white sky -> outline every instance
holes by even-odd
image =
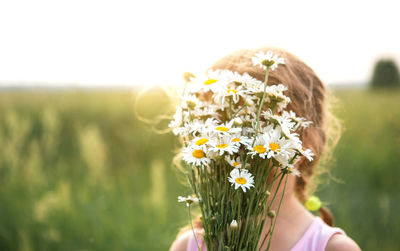
[[[181,73],[185,71],[201,72],[218,58],[239,49],[271,45],[279,46],[296,54],[312,67],[326,83],[343,83],[364,82],[369,79],[374,61],[381,56],[393,56],[400,62],[400,1],[343,1],[339,0],[333,1],[220,1],[216,0],[178,1],[169,0],[157,1],[99,1],[76,0],[22,1],[0,1],[0,85],[20,84],[33,85],[40,83],[59,85],[148,85],[181,83]]]

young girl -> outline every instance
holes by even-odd
[[[273,236],[270,251],[283,251],[287,250],[296,251],[304,250],[309,251],[332,251],[336,250],[345,251],[361,250],[356,243],[344,233],[343,229],[332,227],[333,221],[329,211],[322,206],[319,210],[321,217],[316,217],[303,206],[308,197],[307,190],[311,186],[314,169],[324,150],[329,153],[327,148],[335,144],[339,135],[331,129],[334,121],[326,106],[325,93],[325,86],[311,68],[293,55],[280,49],[266,47],[255,50],[242,50],[222,58],[211,67],[212,70],[228,70],[242,74],[246,72],[260,81],[264,80],[265,72],[261,68],[253,66],[251,57],[260,51],[271,51],[285,59],[285,64],[270,72],[268,85],[283,83],[289,88],[284,94],[292,100],[286,110],[293,110],[299,117],[303,117],[312,122],[311,126],[302,132],[301,139],[305,147],[312,149],[314,155],[314,161],[310,162],[305,158],[297,163],[297,167],[301,174],[300,177],[290,175]],[[193,251],[198,250],[194,236],[190,227],[185,227],[180,232],[169,251]],[[200,219],[193,220],[199,246],[203,246],[202,251],[206,250],[204,242],[201,237],[203,233]],[[271,208],[276,210],[278,206],[278,200]],[[266,223],[262,237],[268,232]],[[266,242],[259,250],[264,250],[267,246]],[[278,191],[278,195],[283,191]]]

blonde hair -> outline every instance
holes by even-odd
[[[291,102],[286,109],[294,111],[297,116],[305,118],[313,123],[308,128],[300,132],[300,137],[303,142],[305,148],[310,148],[315,155],[312,163],[305,159],[299,166],[301,176],[296,178],[295,193],[297,197],[301,202],[305,202],[310,194],[315,190],[316,186],[314,174],[320,174],[327,171],[327,166],[331,160],[331,154],[340,137],[341,129],[338,119],[332,114],[331,110],[332,94],[327,91],[324,84],[311,68],[296,56],[282,49],[271,47],[264,47],[257,49],[248,49],[237,51],[220,59],[213,64],[210,69],[215,70],[219,69],[237,72],[240,74],[247,73],[260,81],[264,81],[265,71],[259,67],[253,66],[251,58],[259,51],[267,52],[271,51],[285,59],[285,64],[280,66],[275,70],[270,72],[268,84],[270,85],[282,83],[289,88],[284,94],[290,98]],[[321,218],[328,224],[333,226],[333,220],[331,214],[325,207],[321,207],[320,212]],[[198,217],[194,222],[194,226],[201,227],[201,223]],[[181,233],[188,228],[183,228],[180,232]],[[327,94],[331,95],[329,100]]]

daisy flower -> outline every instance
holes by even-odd
[[[201,103],[200,102],[195,95],[185,95],[182,99],[181,103],[181,107],[184,109],[188,109],[193,110],[197,106]]]
[[[269,109],[267,110],[262,112],[262,116],[267,120],[280,126],[282,131],[285,136],[289,136],[294,129],[296,123],[290,118],[286,116],[282,116],[273,114],[271,109]]]
[[[185,123],[185,127],[187,127],[188,132],[194,136],[198,135],[199,134],[201,135],[209,133],[211,131],[210,128],[214,128],[219,123],[216,119],[212,118],[208,118],[205,122],[203,120],[199,119],[195,119],[191,122]]]
[[[214,118],[208,118],[205,122],[205,126],[208,127],[213,127],[219,124],[220,122],[218,119]]]
[[[233,72],[232,74],[228,76],[228,81],[231,83],[236,83],[241,85],[246,89],[248,89],[249,86],[263,86],[263,82],[259,80],[252,77],[247,73],[242,74],[242,75],[236,72]]]
[[[188,85],[189,88],[188,92],[193,93],[197,93],[200,91],[206,92],[211,91],[214,93],[218,92],[222,85],[226,84],[226,79],[223,74],[220,70],[212,71],[214,70],[209,70],[205,76],[200,77],[191,79],[191,85]]]
[[[209,137],[205,136],[201,136],[203,137],[195,137],[191,142],[191,144],[193,144],[197,146],[205,148],[205,146],[206,148],[208,144],[209,146]]]
[[[282,117],[277,117],[276,119],[279,124],[280,128],[282,132],[285,136],[290,137],[291,132],[294,130],[295,122],[291,121],[293,120],[280,116]]]
[[[248,143],[247,148],[249,150],[248,154],[252,156],[257,155],[263,159],[268,158],[274,157],[276,159],[280,162],[284,160],[289,159],[290,156],[294,156],[295,150],[299,146],[292,141],[287,139],[281,135],[281,129],[274,129],[272,124],[268,126],[263,128],[261,132],[257,137],[255,142],[253,146]]]
[[[282,84],[277,84],[279,85],[275,85],[267,86],[266,92],[267,94],[267,98],[266,102],[271,104],[269,105],[276,107],[278,111],[280,111],[285,108],[291,102],[290,98],[284,95],[283,92],[287,90],[287,87]]]
[[[198,166],[203,166],[208,165],[206,164],[210,162],[210,160],[207,156],[207,151],[204,147],[200,146],[197,146],[195,143],[184,148],[182,157],[184,161],[185,161],[189,164],[192,164]]]
[[[259,66],[264,69],[266,69],[266,65],[270,66],[269,67],[272,71],[276,69],[277,68],[279,64],[284,64],[284,59],[279,57],[278,55],[274,55],[271,51],[269,51],[265,53],[261,51],[259,53],[254,56],[256,57],[252,57],[253,65],[256,66],[258,65]]]
[[[239,156],[234,159],[230,158],[233,156],[226,156],[225,159],[231,166],[235,168],[239,168],[240,170],[241,166],[241,161]]]
[[[286,168],[291,165],[295,165],[299,160],[300,159],[299,156],[296,156],[296,152],[294,151],[287,151],[284,153],[276,154],[274,157],[274,158],[279,164],[281,168]],[[289,162],[290,160],[290,164]]]
[[[286,169],[287,167],[287,169],[290,173],[291,174],[295,176],[300,177],[300,171],[291,164],[290,164],[288,165],[287,165]]]
[[[193,136],[195,136],[202,133],[204,129],[204,121],[203,121],[199,119],[194,119],[194,120],[190,122],[186,122],[184,125],[184,127],[188,136],[190,134]]]
[[[180,134],[180,132],[179,128],[182,126],[183,122],[182,117],[183,119],[183,111],[181,107],[177,107],[175,114],[173,116],[173,121],[172,119],[168,125],[168,127],[173,128],[173,133],[176,135]]]
[[[214,127],[213,132],[215,132],[221,134],[229,135],[230,133],[234,133],[241,132],[242,129],[240,128],[234,128],[233,126],[234,120],[232,120],[230,121],[219,125]]]
[[[291,119],[295,124],[294,128],[292,129],[296,130],[300,128],[306,129],[305,128],[309,127],[310,124],[312,124],[312,121],[306,121],[306,119],[301,117],[296,117],[296,114],[292,111],[283,111],[282,116],[283,117],[289,119]]]
[[[248,92],[245,90],[244,90],[242,86],[237,86],[233,84],[227,84],[229,85],[221,86],[220,92],[215,93],[214,99],[216,103],[222,104],[224,107],[226,98],[228,97],[232,98],[232,99],[235,104],[239,102],[240,97],[247,97],[244,95]]]
[[[281,84],[276,84],[278,85],[271,85],[267,86],[266,92],[270,94],[272,94],[277,96],[279,95],[283,95],[283,92],[287,90],[287,87],[285,85]]]
[[[240,187],[242,188],[243,192],[246,192],[246,189],[250,189],[250,187],[254,187],[254,178],[251,173],[249,173],[247,169],[242,169],[234,168],[230,173],[230,177],[228,177],[229,182],[233,184],[231,185],[235,185],[235,190],[236,190]]]
[[[314,154],[311,149],[304,149],[300,147],[298,150],[302,156],[306,157],[308,160],[309,161],[311,162],[313,159]]]
[[[261,84],[256,83],[250,84],[248,84],[247,88],[246,88],[248,92],[248,98],[254,100],[252,99],[260,98],[262,95],[264,91],[264,86],[262,82],[261,83]],[[257,94],[258,94],[258,97],[254,95]],[[252,94],[252,96],[249,95]]]
[[[263,158],[264,160],[268,153],[266,146],[267,143],[262,134],[258,134],[253,147],[250,142],[247,146],[247,149],[250,151],[246,154],[252,155],[250,156],[254,157],[254,155],[257,155],[262,158]],[[250,138],[250,141],[253,142],[253,140],[254,139]]]
[[[190,133],[192,133],[191,123],[186,122],[183,126],[175,128],[174,128],[173,132],[175,133],[176,131],[176,135],[181,135],[179,136],[185,137],[189,136]]]
[[[242,169],[242,162],[240,156],[237,156],[235,159],[234,156],[226,156],[225,159],[231,166],[235,168]],[[250,167],[250,165],[248,162],[246,165],[246,168]]]
[[[293,148],[294,142],[288,140],[284,137],[282,137],[282,134],[280,129],[271,129],[264,133],[263,136],[267,153],[267,158],[275,157],[278,155],[283,155],[288,158],[291,155],[290,152],[291,149],[293,153]]]
[[[178,196],[178,202],[185,202],[187,207],[191,206],[190,205],[190,204],[199,202],[199,199],[197,197],[189,195],[188,197]]]
[[[241,135],[241,133],[234,133],[233,132],[231,141],[237,143],[237,144],[241,144],[246,146],[251,143],[248,137]]]
[[[271,120],[271,122],[277,122],[277,118],[280,116],[273,114],[272,110],[268,108],[267,110],[263,111],[262,111],[261,115],[267,120]]]
[[[210,143],[210,150],[219,153],[219,155],[223,155],[225,152],[231,155],[234,153],[238,152],[240,144],[239,141],[233,139],[239,139],[233,137],[229,135],[222,135],[224,136],[217,138],[219,139],[213,139]]]
[[[306,121],[306,120],[307,119],[303,118],[299,117],[301,118],[297,118],[297,126],[302,128],[304,129],[309,127],[309,125],[310,125],[314,122],[310,121]]]

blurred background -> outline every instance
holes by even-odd
[[[334,155],[335,161],[331,167],[331,175],[326,175],[316,193],[332,211],[337,224],[365,250],[398,250],[400,231],[400,164],[400,86],[398,66],[400,59],[399,8],[397,1],[233,1],[0,1],[0,250],[168,250],[180,227],[188,223],[186,207],[177,203],[177,196],[190,194],[190,190],[181,182],[182,176],[171,163],[179,144],[171,133],[157,134],[157,129],[165,129],[168,122],[145,124],[139,117],[154,121],[159,115],[172,115],[176,96],[170,94],[183,83],[181,77],[183,71],[202,72],[217,59],[238,49],[274,45],[291,51],[312,67],[338,98],[335,110],[345,129]]]

